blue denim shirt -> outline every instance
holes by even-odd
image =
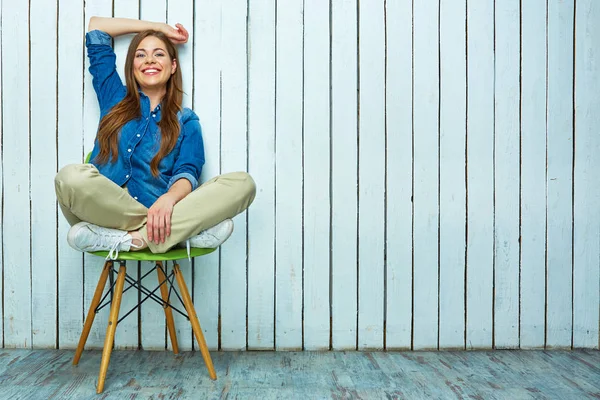
[[[126,184],[131,196],[148,208],[178,180],[184,178],[190,182],[194,191],[198,186],[198,180],[205,161],[202,135],[198,117],[193,111],[187,108],[178,113],[181,130],[175,147],[158,165],[159,174],[157,178],[151,174],[150,163],[160,147],[161,136],[158,124],[161,118],[161,105],[150,111],[150,99],[140,91],[141,117],[130,121],[124,125],[120,133],[118,147],[118,159],[113,163],[111,159],[105,164],[99,164],[93,161],[99,153],[99,145],[96,139],[90,159],[100,173],[121,187]],[[113,107],[125,97],[126,89],[116,70],[116,56],[111,44],[111,36],[102,31],[94,30],[86,34],[86,46],[90,65],[89,70],[93,78],[93,86],[96,92],[100,108],[100,120],[104,117]]]

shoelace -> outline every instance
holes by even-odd
[[[125,234],[121,237],[111,245],[109,252],[106,258],[106,260],[115,260],[118,258],[119,250],[120,245],[129,241],[131,242],[129,244],[130,248],[140,248],[144,245],[137,245],[133,243],[133,238],[127,238],[125,237],[129,234]],[[139,239],[142,240],[144,239]]]
[[[130,239],[125,239],[126,234],[125,234],[111,245],[109,252],[106,258],[106,260],[115,260],[118,258],[119,250],[120,245]]]

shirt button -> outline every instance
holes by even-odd
[[[128,152],[131,152],[132,150],[133,149],[128,149]]]
[[[130,175],[126,175],[126,178],[129,178]]]
[[[138,134],[137,133],[137,137],[140,137],[142,135]]]
[[[156,115],[154,114],[152,114],[152,117],[156,117]]]
[[[134,197],[135,200],[138,200],[138,197]]]

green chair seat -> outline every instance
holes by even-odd
[[[147,248],[141,251],[119,252],[117,259],[122,260],[149,261],[173,261],[187,259],[187,250],[184,248],[180,248],[172,249],[164,253],[153,253]],[[203,256],[213,252],[217,249],[211,248],[191,248],[190,253],[191,257]],[[109,255],[107,251],[90,252],[89,254],[105,258]]]

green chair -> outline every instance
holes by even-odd
[[[76,351],[73,364],[77,365],[81,356],[96,314],[103,308],[111,303],[110,312],[102,356],[97,388],[97,393],[102,393],[112,350],[117,324],[129,315],[148,299],[152,300],[161,305],[164,310],[169,334],[174,353],[179,354],[178,345],[173,317],[173,310],[189,319],[211,379],[216,380],[216,374],[193,303],[177,261],[188,257],[186,249],[173,249],[165,253],[155,254],[146,249],[142,251],[119,253],[118,260],[106,260],[93,297]],[[132,288],[139,290],[143,296],[140,302],[119,319],[120,306],[122,294]],[[126,273],[126,260],[141,261],[152,261],[156,265],[147,273],[136,280]],[[152,289],[146,288],[141,284],[142,280],[156,269],[159,286]],[[211,253],[216,249],[207,249],[191,248],[191,258]],[[163,262],[172,261],[174,266],[169,274],[163,266]],[[173,305],[172,301],[176,297],[184,307],[185,311],[180,310]],[[105,258],[109,252],[103,251],[89,254]],[[110,277],[110,284],[107,292],[103,295],[106,282]],[[120,264],[118,272],[113,266],[116,261]],[[174,284],[175,279],[182,295],[180,295]],[[155,293],[160,290],[161,298]],[[124,289],[125,281],[129,285]],[[116,283],[113,274],[117,275]]]
[[[216,374],[193,303],[177,261],[188,258],[187,249],[172,249],[165,253],[154,254],[147,249],[134,252],[120,252],[117,260],[106,260],[97,285],[83,328],[73,361],[74,366],[78,364],[88,337],[96,314],[107,305],[111,304],[107,330],[105,338],[97,387],[97,393],[102,393],[109,364],[117,325],[149,298],[163,307],[173,351],[177,355],[179,351],[172,311],[177,312],[185,317],[191,322],[192,328],[211,379],[216,380]],[[143,296],[138,304],[126,313],[119,319],[120,306],[122,294],[132,288],[138,289]],[[155,263],[154,267],[143,276],[135,279],[126,273],[126,260],[139,261],[150,261]],[[152,289],[147,288],[142,285],[142,279],[151,274],[155,269],[157,273],[158,286]],[[190,257],[197,257],[212,253],[215,249],[190,248]],[[172,302],[176,296],[185,311],[176,308]],[[108,251],[89,253],[106,259]],[[172,270],[168,273],[166,266],[168,260],[173,262]],[[103,294],[108,278],[110,282],[108,290]],[[174,280],[177,281],[181,296],[175,287]],[[115,262],[120,264],[118,272],[114,267]],[[85,163],[89,162],[91,153],[88,153]],[[113,275],[118,276],[115,283]],[[160,297],[155,293],[160,290]],[[126,281],[128,286],[124,288]]]

